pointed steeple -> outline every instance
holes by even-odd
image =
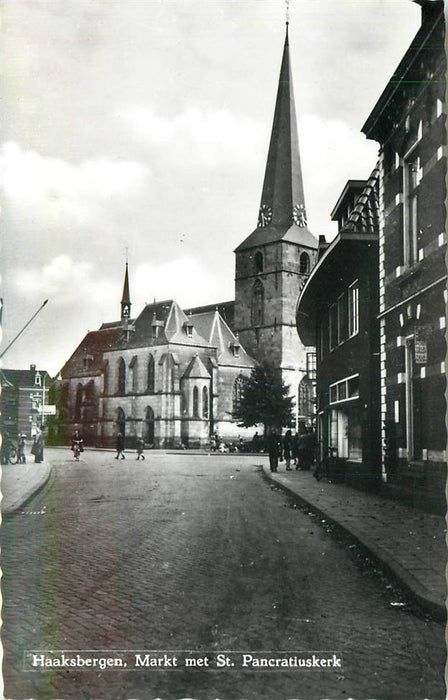
[[[121,303],[121,319],[125,320],[130,318],[131,305],[129,289],[128,267],[128,263],[126,260],[125,274],[124,278],[123,293]]]
[[[286,22],[286,32],[274,116],[261,199],[257,229],[235,250],[239,250],[280,240],[285,240],[312,247],[317,247],[317,241],[308,229],[297,127],[289,48],[288,22]]]

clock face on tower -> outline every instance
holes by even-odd
[[[303,204],[299,204],[294,206],[293,212],[293,216],[294,222],[297,226],[301,227],[305,227],[307,224],[306,212],[305,208]]]
[[[272,218],[272,210],[270,206],[266,204],[262,204],[259,211],[258,223],[257,226],[260,227],[265,227],[271,222]]]

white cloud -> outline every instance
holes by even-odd
[[[195,159],[199,158],[202,163],[216,167],[225,162],[237,162],[252,157],[263,143],[265,129],[259,124],[250,119],[238,117],[226,110],[202,110],[198,108],[188,108],[180,114],[171,118],[158,115],[143,107],[135,107],[125,114],[124,119],[138,135],[144,138],[148,145],[168,145],[176,156],[187,151],[193,154]]]
[[[52,304],[59,306],[65,306],[75,303],[80,306],[97,307],[100,317],[103,306],[113,303],[117,296],[117,290],[114,284],[100,275],[92,263],[77,263],[65,254],[56,257],[47,265],[40,267],[17,268],[14,272],[14,283],[17,289],[25,298],[34,299],[43,296],[51,298]]]
[[[148,168],[135,161],[123,161],[101,158],[72,163],[56,158],[45,157],[35,152],[22,150],[18,144],[10,142],[3,146],[0,161],[5,198],[10,207],[24,209],[35,222],[41,221],[47,227],[64,226],[87,227],[98,223],[98,219],[109,220],[111,212],[116,212],[119,206],[128,206],[129,200],[141,196],[147,186]]]

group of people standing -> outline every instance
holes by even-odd
[[[291,430],[288,429],[283,437],[274,430],[266,437],[266,446],[269,458],[271,472],[277,472],[279,462],[285,460],[286,471],[292,471],[291,461],[297,470],[310,470],[315,458],[316,446],[317,445],[314,431],[310,428],[306,428],[304,433],[293,435]]]

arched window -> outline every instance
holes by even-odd
[[[254,284],[252,290],[251,317],[251,321],[252,325],[257,326],[263,325],[264,321],[264,289],[263,285],[260,280],[257,279]]]
[[[131,389],[132,393],[137,393],[138,391],[138,357],[134,356],[131,361],[130,365],[129,365],[132,372]]]
[[[203,386],[202,397],[202,414],[203,418],[208,418],[209,416],[209,402],[208,391],[207,387]]]
[[[193,391],[193,416],[195,417],[199,417],[199,391],[197,386],[194,386]]]
[[[259,251],[257,251],[254,258],[255,267],[255,271],[258,273],[262,273],[263,271],[263,254]]]
[[[300,255],[299,264],[299,270],[300,274],[304,274],[309,273],[310,269],[310,262],[309,255],[305,252],[304,252]]]
[[[126,365],[124,359],[120,358],[118,365],[118,394],[123,395],[126,393]]]
[[[148,359],[147,374],[147,391],[153,394],[155,386],[155,366],[154,357],[150,354]]]
[[[240,376],[236,378],[233,387],[233,394],[232,398],[233,402],[233,412],[237,411],[240,405],[241,400],[243,392],[244,382],[244,377]]]
[[[74,415],[75,420],[80,420],[81,418],[81,411],[83,396],[83,388],[82,384],[78,384],[76,392],[75,400],[75,404]]]

